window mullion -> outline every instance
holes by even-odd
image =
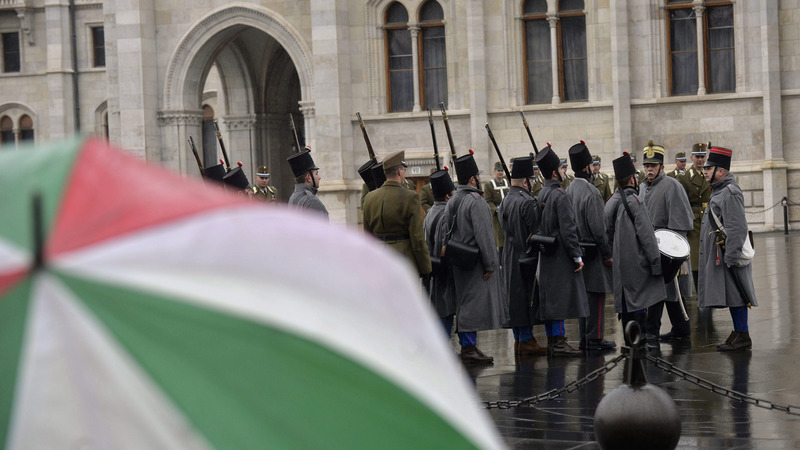
[[[547,19],[550,27],[551,43],[552,87],[553,96],[552,99],[552,104],[558,104],[561,102],[560,93],[560,86],[559,79],[560,75],[559,66],[560,56],[558,50],[558,38],[557,33],[558,17],[554,14],[548,12]]]
[[[408,26],[411,38],[412,53],[413,91],[413,112],[417,112],[421,111],[420,102],[420,62],[419,39],[420,27],[417,25]]]
[[[701,5],[695,5],[694,9],[696,16],[697,49],[698,79],[698,86],[697,95],[704,95],[707,93],[706,86],[706,60],[705,56],[706,52],[705,39],[704,13],[705,7]]]

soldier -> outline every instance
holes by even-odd
[[[422,277],[427,277],[431,271],[431,263],[423,231],[423,215],[417,193],[404,188],[405,175],[407,166],[404,160],[404,150],[390,155],[382,162],[386,179],[381,187],[371,192],[365,197],[363,211],[363,228],[407,258],[416,272]]]
[[[504,170],[499,160],[494,166],[494,178],[483,185],[484,198],[489,205],[493,220],[493,227],[497,248],[502,249],[504,242],[504,236],[496,212],[498,207],[509,189],[508,180],[506,180]]]
[[[237,167],[229,171],[224,175],[222,180],[227,191],[233,192],[243,196],[247,195],[247,189],[250,184],[242,168],[242,164],[240,161]]]
[[[270,174],[268,166],[264,165],[259,167],[256,172],[256,182],[252,189],[252,195],[251,196],[260,201],[265,202],[277,202],[278,194],[277,188],[269,184],[269,180]]]
[[[685,152],[677,152],[675,159],[676,169],[673,170],[667,173],[667,176],[674,178],[676,178],[680,175],[684,175],[685,173],[686,160],[686,156]]]
[[[432,304],[446,331],[448,338],[450,337],[455,311],[455,293],[452,278],[448,269],[440,263],[441,247],[441,241],[437,237],[443,238],[446,231],[436,233],[442,223],[442,218],[446,204],[455,193],[455,188],[446,166],[445,169],[433,172],[430,177],[430,185],[434,202],[425,217],[423,225],[425,237],[432,263],[432,271],[429,291]]]
[[[741,260],[742,251],[748,236],[743,194],[730,171],[731,149],[710,146],[708,158],[703,168],[706,179],[712,187],[712,193],[703,219],[700,237],[699,304],[701,308],[712,307],[719,308],[728,307],[733,321],[734,329],[726,341],[716,347],[718,351],[742,351],[752,347],[748,322],[748,308],[757,304],[752,277],[752,266],[749,260],[745,261]]]
[[[614,262],[612,268],[615,311],[622,314],[623,330],[629,321],[635,320],[643,331],[646,326],[646,309],[652,305],[666,299],[666,291],[662,276],[661,256],[656,239],[653,226],[646,207],[637,195],[637,181],[636,170],[631,158],[626,153],[613,161],[616,182],[620,187],[607,202],[604,211],[607,231],[612,249],[612,258]]]
[[[600,172],[601,166],[601,159],[599,155],[593,155],[593,159],[591,169],[592,174],[591,176],[592,182],[599,192],[605,203],[613,194],[611,187],[610,178],[604,173]]]
[[[471,153],[455,160],[458,184],[456,193],[446,206],[444,218],[450,239],[479,249],[478,263],[470,269],[453,265],[452,270],[456,299],[456,327],[461,347],[461,360],[468,363],[493,363],[493,358],[483,353],[477,346],[477,331],[499,328],[504,319],[501,302],[502,292],[499,277],[493,276],[499,269],[498,254],[492,228],[492,215],[487,203],[481,197],[479,170]]]
[[[421,205],[425,213],[427,214],[433,205],[435,201],[432,189],[432,184],[430,181],[421,187],[420,192],[420,197]],[[431,168],[430,175],[436,172],[435,168]]]
[[[541,174],[538,166],[534,161],[533,170],[533,178],[532,182],[531,193],[532,197],[537,198],[539,193],[544,185],[545,181],[543,176]]]
[[[533,326],[536,322],[531,302],[533,295],[535,271],[532,267],[525,267],[519,261],[531,258],[527,251],[527,237],[536,232],[538,225],[538,208],[536,200],[530,195],[531,178],[533,174],[532,157],[515,157],[511,173],[511,188],[496,211],[506,238],[502,255],[503,279],[507,295],[509,318],[508,326],[512,327],[512,331],[515,339],[514,352],[519,355],[546,355],[546,348],[540,347],[533,335]]]
[[[702,143],[698,143],[693,146],[691,156],[692,166],[686,171],[684,175],[675,178],[680,182],[687,194],[694,217],[693,229],[687,235],[691,251],[691,266],[696,293],[698,290],[698,280],[700,237],[700,231],[703,215],[706,209],[712,190],[702,171],[706,160],[706,144]]]
[[[315,211],[323,214],[327,220],[328,212],[323,204],[316,195],[321,178],[319,174],[319,168],[315,166],[313,159],[310,154],[310,148],[306,147],[303,151],[294,154],[287,159],[295,178],[295,189],[289,200],[289,205],[299,208]]]
[[[560,165],[559,169],[561,174],[561,180],[562,178],[561,186],[565,191],[573,180],[574,180],[574,176],[567,173],[568,165],[566,158],[560,158]]]
[[[637,177],[637,186],[643,182],[645,178],[644,172],[636,168],[636,164],[637,160],[635,154],[630,154],[630,157],[633,163],[635,172],[635,176]],[[619,187],[615,179],[614,188],[615,192]],[[626,155],[628,155],[628,152],[622,152]]]
[[[693,217],[687,196],[680,183],[664,174],[664,147],[654,144],[651,139],[643,150],[644,163],[646,178],[639,188],[639,197],[643,198],[655,229],[665,228],[676,232],[684,237],[693,227]],[[674,341],[690,338],[690,323],[684,319],[683,312],[678,302],[692,294],[692,285],[689,272],[682,270],[682,274],[678,277],[681,293],[676,292],[674,283],[667,283],[666,289],[667,295],[666,307],[672,326],[671,331],[662,336],[666,340]],[[646,333],[653,336],[647,336],[648,344],[654,345],[660,339],[661,318],[665,304],[657,303],[648,309]]]
[[[538,197],[540,211],[540,222],[538,235],[545,237],[555,237],[557,241],[539,254],[539,281],[537,318],[544,321],[548,342],[548,356],[577,356],[582,353],[568,344],[565,336],[564,319],[588,317],[588,304],[582,270],[584,265],[579,244],[572,202],[565,190],[561,188],[561,161],[549,145],[538,153],[536,160],[546,180],[545,184]]]
[[[603,212],[605,202],[599,192],[591,182],[591,165],[594,159],[583,141],[582,141],[569,149],[569,156],[575,178],[566,190],[572,202],[579,242],[593,244],[583,248],[583,260],[585,265],[582,272],[588,300],[589,317],[579,319],[580,341],[579,348],[583,350],[606,350],[616,348],[615,342],[604,340],[604,308],[606,293],[612,291],[611,267],[612,263],[611,248],[608,243]]]

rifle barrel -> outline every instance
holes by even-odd
[[[435,166],[437,171],[441,170],[439,158],[438,146],[435,133],[435,127],[433,119],[431,110],[428,108],[429,123],[431,130],[433,145],[434,152]]]
[[[213,122],[215,127],[216,133],[220,146],[223,156],[227,171],[229,172],[231,170],[230,163],[226,150],[221,133],[216,120]]]
[[[523,123],[534,149],[534,156],[538,155],[539,150],[538,149],[534,139],[531,132],[527,121],[523,112],[523,111],[519,110],[520,114],[522,118]]]
[[[440,102],[440,106],[442,113],[442,118],[445,125],[446,133],[451,153],[451,163],[455,177],[457,178],[457,174],[455,166],[455,160],[457,159],[455,147],[454,145],[445,107],[443,102]]]
[[[365,141],[370,158],[373,162],[377,162],[377,158],[375,154],[364,122],[360,114],[360,112],[356,112],[357,117],[361,128],[363,137]]]
[[[291,113],[289,113],[290,123],[292,133],[296,148],[296,153],[298,153],[302,151],[302,149],[300,145],[298,134],[294,123],[293,117]]]
[[[486,123],[485,127],[488,133],[490,139],[498,156],[510,185],[511,182],[511,175],[506,164],[499,148],[495,139],[488,123]]]
[[[205,171],[197,150],[194,143],[192,136],[189,136],[188,141],[197,163],[201,176],[205,177]]]

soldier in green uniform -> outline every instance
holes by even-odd
[[[421,205],[426,215],[430,209],[433,205],[435,201],[431,184],[430,180],[429,182],[422,186],[420,193],[420,197]],[[437,170],[433,167],[430,172],[432,174]]]
[[[407,166],[404,160],[404,151],[399,151],[389,156],[383,161],[386,180],[381,187],[371,192],[365,197],[363,209],[364,229],[375,236],[407,258],[416,272],[423,277],[427,277],[431,271],[431,263],[423,230],[423,213],[420,205],[419,196],[414,192],[404,188],[405,175]]]
[[[256,172],[256,176],[255,185],[251,186],[249,193],[251,197],[263,202],[278,202],[278,192],[277,188],[269,184],[269,180],[270,174],[268,166],[259,166]]]
[[[498,207],[507,193],[510,187],[507,180],[501,163],[499,161],[494,164],[494,178],[483,184],[484,198],[489,205],[493,221],[493,227],[496,244],[498,249],[502,249],[504,242],[504,235],[496,212]]]
[[[591,176],[593,184],[600,192],[604,202],[607,202],[609,198],[613,195],[613,191],[611,189],[610,177],[606,174],[600,172],[601,166],[601,159],[599,155],[593,155],[593,159],[591,169],[592,174]]]
[[[531,195],[535,198],[537,198],[539,193],[544,185],[545,181],[544,176],[540,172],[538,165],[534,165],[533,168],[534,174],[533,174],[531,190]]]
[[[698,143],[693,146],[691,155],[692,165],[683,175],[676,177],[677,181],[682,185],[687,194],[694,217],[693,229],[687,233],[687,239],[690,245],[690,254],[695,290],[697,291],[699,260],[700,232],[703,216],[710,198],[712,190],[704,175],[702,170],[706,160],[706,144],[702,143]]]
[[[687,161],[685,152],[678,152],[675,158],[676,168],[671,171],[666,173],[666,175],[673,178],[677,178],[679,175],[683,175],[685,173],[686,161]]]
[[[559,169],[562,177],[561,187],[566,190],[567,188],[574,179],[574,175],[567,174],[568,164],[566,158],[560,158],[560,165]]]

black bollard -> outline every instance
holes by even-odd
[[[784,234],[788,236],[788,198],[784,197],[781,202],[783,207],[784,221]]]
[[[626,345],[622,351],[630,354],[625,363],[625,377],[624,384],[608,393],[597,407],[594,418],[594,426],[595,436],[602,449],[675,449],[681,434],[681,423],[676,404],[666,392],[656,386],[648,384],[641,359],[646,350],[643,345],[640,326],[634,320],[626,325],[625,336]]]

